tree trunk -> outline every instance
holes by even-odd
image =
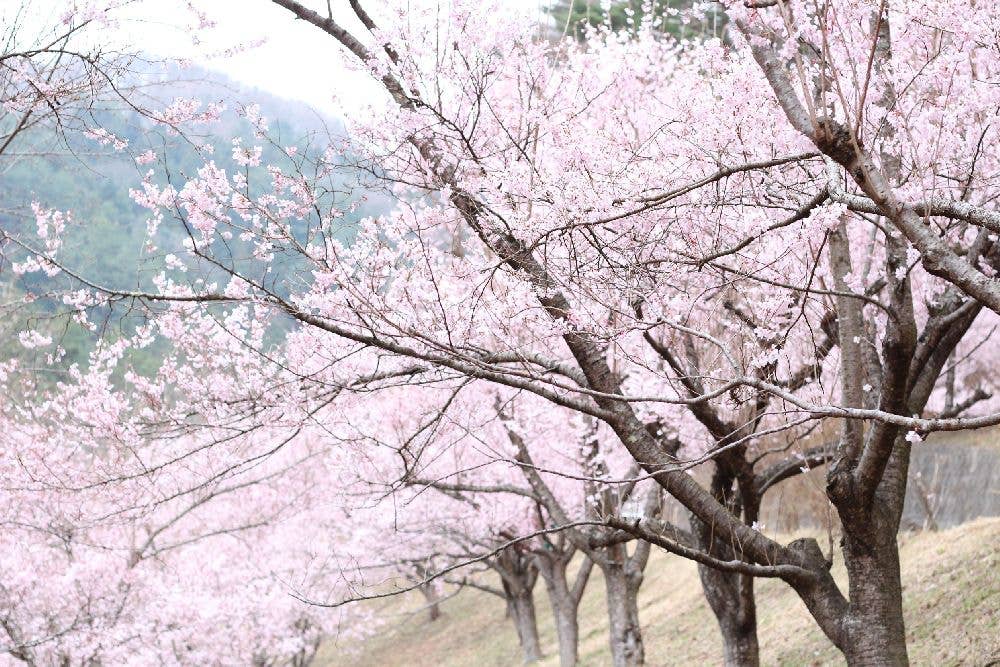
[[[849,597],[838,604],[829,604],[839,594],[831,578],[815,591],[796,588],[824,631],[843,653],[849,666],[902,667],[908,665],[903,613],[898,546],[896,538],[901,514],[909,459],[909,444],[899,435],[874,499],[867,507],[853,495],[830,495],[837,499],[844,532],[841,545],[849,582]],[[827,480],[839,481],[839,471],[832,470]],[[811,548],[820,558],[818,545]]]
[[[566,610],[553,608],[555,615],[555,624],[559,649],[560,667],[576,667],[578,660],[578,621],[576,609]]]
[[[538,569],[532,556],[516,548],[507,548],[502,550],[490,564],[500,574],[503,593],[507,603],[507,612],[514,622],[522,649],[525,663],[535,662],[541,658],[541,654],[533,595],[534,586],[537,581]]]
[[[561,667],[574,667],[578,661],[578,605],[571,592],[567,579],[567,561],[560,558],[548,558],[542,557],[538,560],[553,614],[558,641]]]
[[[722,637],[725,667],[758,667],[760,663],[754,585],[754,578],[734,572],[726,572],[699,564],[698,569],[705,597],[716,618]],[[753,476],[742,475],[743,484],[737,484],[739,466],[745,466],[743,451],[733,451],[732,455],[716,461],[712,482],[712,493],[721,502],[725,504],[736,514],[742,513],[749,523],[757,519],[759,506],[756,491],[749,482]],[[691,515],[692,530],[701,550],[723,561],[743,559],[730,544],[719,539],[713,528]]]
[[[433,622],[441,617],[441,612],[437,594],[432,585],[424,585],[419,588],[427,603],[427,607],[429,615],[429,621]]]
[[[756,667],[760,664],[759,659],[759,649],[756,626],[747,627],[737,619],[719,618],[723,638],[724,656],[724,666],[729,667]]]
[[[898,516],[895,506],[887,512],[885,505],[877,499],[868,526],[869,532],[862,534],[847,529],[841,543],[849,580],[850,609],[845,624],[847,640],[842,648],[849,665],[874,665],[897,666],[908,665],[908,660],[902,604],[902,590],[897,539]]]
[[[540,646],[534,602],[532,592],[528,590],[517,593],[511,600],[511,609],[520,644],[522,649],[524,663],[538,662],[542,656]]]
[[[501,583],[505,597],[504,597],[506,606],[505,611],[505,618],[510,619],[514,618],[513,597],[513,593],[509,584],[501,576]]]
[[[638,585],[641,580],[641,572],[637,577],[629,575],[621,563],[612,562],[602,566],[606,587],[607,604],[610,628],[609,637],[613,667],[636,667],[644,664],[644,648],[638,615],[637,600]]]
[[[753,578],[729,572],[724,572],[699,565],[699,572],[705,596],[716,617],[722,637],[724,652],[724,667],[759,667],[759,649],[756,628],[756,613],[753,589]]]
[[[849,570],[852,608],[848,621],[849,642],[843,649],[849,666],[904,666],[909,664],[905,637],[898,556],[894,546],[890,549],[875,546],[874,553],[847,556],[847,552],[858,547],[845,545],[844,551]]]
[[[875,496],[867,508],[857,506],[861,503],[846,504],[844,509],[839,508],[844,529],[841,545],[849,580],[850,607],[844,622],[846,641],[841,648],[850,666],[882,665],[895,667],[909,665],[908,660],[902,602],[902,590],[897,535],[903,507],[911,452],[910,444],[897,429],[892,451]],[[911,408],[914,413],[921,412],[927,395],[918,395],[915,401],[911,395]]]

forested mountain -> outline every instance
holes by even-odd
[[[148,212],[131,199],[130,189],[140,187],[147,167],[135,158],[152,149],[167,165],[170,180],[177,188],[204,163],[196,144],[209,145],[216,164],[232,173],[237,167],[232,158],[232,139],[241,138],[247,146],[254,141],[250,124],[237,113],[224,113],[204,136],[177,135],[125,105],[118,109],[93,110],[87,124],[102,129],[127,144],[124,148],[78,132],[61,132],[59,127],[38,127],[18,137],[18,149],[0,155],[0,228],[13,233],[35,225],[32,203],[70,213],[72,222],[63,252],[72,265],[102,285],[120,289],[150,289],[152,279],[163,269],[167,255],[179,256],[183,234],[176,225],[161,225],[150,239],[147,226]],[[319,154],[330,144],[346,141],[342,123],[299,102],[280,98],[258,89],[247,89],[217,73],[196,68],[170,69],[165,73],[151,68],[137,84],[149,109],[164,108],[180,97],[199,100],[204,108],[213,103],[234,111],[256,102],[269,125],[268,138],[260,143],[264,163],[289,166],[279,147],[295,146]],[[4,354],[22,354],[16,332],[60,312],[60,304],[45,297],[52,291],[52,280],[43,273],[14,274],[7,265],[0,267],[0,291],[6,316],[0,346]],[[65,365],[84,362],[98,337],[135,328],[132,312],[105,312],[104,331],[92,333],[65,322],[65,318],[53,319],[49,327],[66,352]],[[367,203],[345,217],[342,229],[346,239],[357,220],[387,209],[388,201],[377,193],[366,193]],[[346,165],[335,188],[357,192],[360,173]],[[189,280],[212,280],[212,269],[199,265],[188,272]],[[159,354],[150,349],[148,359],[138,361],[146,367],[156,364]],[[239,239],[232,239],[230,251],[237,258],[241,252]]]

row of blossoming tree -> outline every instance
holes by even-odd
[[[595,566],[604,576],[613,664],[642,665],[645,643],[636,598],[652,548],[697,561],[707,603],[718,619],[727,665],[759,664],[754,581],[765,576],[788,584],[849,664],[907,664],[897,541],[910,453],[930,433],[1000,424],[991,399],[996,317],[1000,310],[1000,215],[990,210],[998,164],[990,149],[999,105],[997,20],[987,3],[958,0],[934,3],[760,1],[724,3],[725,29],[719,36],[682,43],[657,29],[658,12],[627,36],[596,29],[583,41],[546,38],[534,14],[484,12],[480,2],[368,7],[352,0],[332,14],[326,4],[273,0],[294,30],[323,32],[346,65],[370,74],[384,92],[348,121],[351,140],[305,150],[275,135],[256,107],[240,108],[252,130],[225,156],[200,146],[205,164],[194,173],[175,173],[162,152],[143,152],[132,198],[148,212],[149,252],[166,254],[164,271],[132,291],[97,283],[61,245],[79,221],[36,202],[33,233],[3,232],[5,271],[48,276],[67,320],[93,329],[124,312],[142,322],[103,339],[86,368],[71,367],[56,385],[38,382],[39,367],[59,365],[59,342],[49,326],[20,332],[25,356],[5,362],[4,450],[3,627],[8,654],[28,663],[115,661],[138,655],[182,662],[309,662],[323,636],[371,629],[370,608],[351,604],[420,589],[433,612],[444,586],[474,586],[504,598],[528,661],[541,656],[532,593],[541,578],[555,619],[562,665],[577,663],[579,601]],[[822,466],[839,546],[810,537],[780,543],[759,526],[761,500],[782,481]],[[38,79],[66,65],[40,49],[4,57],[22,91],[3,106],[11,115],[51,114],[58,91]],[[210,131],[222,110],[182,101],[144,113],[174,133]],[[362,198],[338,176],[347,164],[398,202],[390,214],[349,223]],[[157,371],[143,374],[130,366],[129,353],[155,344],[166,350]],[[181,248],[157,248],[163,227],[180,229]],[[72,26],[106,18],[111,7],[65,19]],[[131,150],[99,127],[90,134],[111,149]],[[689,516],[675,524],[661,510],[667,498]],[[830,575],[835,558],[847,565],[846,591]],[[281,163],[262,164],[264,144],[281,154]],[[59,576],[26,578],[24,565]]]

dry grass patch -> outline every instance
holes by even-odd
[[[905,533],[900,536],[906,616],[911,662],[916,665],[984,665],[1000,656],[1000,518],[982,519],[943,532]],[[424,603],[418,596],[402,596],[382,608],[392,616],[380,633],[352,651],[331,641],[324,649],[318,664],[382,667],[393,665],[420,667],[513,666],[521,664],[514,625],[504,617],[503,602],[488,594],[467,589],[442,604],[445,617],[434,623],[427,622],[425,612],[412,613]],[[649,665],[711,665],[723,662],[716,623],[702,596],[696,569],[692,562],[659,553],[652,558],[640,595],[640,612]],[[820,632],[795,594],[781,582],[759,580],[757,586],[762,663],[768,665],[843,665],[838,653]],[[607,630],[602,581],[598,570],[592,578],[581,607],[581,663],[589,666],[608,665]],[[558,664],[555,634],[541,583],[535,590],[546,666]],[[845,585],[842,561],[833,568],[839,583]]]

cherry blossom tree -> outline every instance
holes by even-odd
[[[831,639],[854,659],[905,660],[898,586],[881,586],[882,574],[897,572],[895,540],[900,494],[907,447],[925,431],[993,423],[993,416],[978,420],[919,418],[950,355],[991,295],[984,280],[939,248],[915,221],[919,211],[887,214],[915,246],[911,249],[864,216],[888,212],[896,204],[874,185],[860,184],[871,203],[848,199],[833,169],[802,144],[801,133],[857,178],[842,132],[828,119],[795,113],[776,58],[792,58],[802,81],[810,81],[796,32],[783,55],[768,51],[755,31],[801,31],[785,4],[734,12],[746,46],[712,44],[685,54],[653,39],[625,45],[610,39],[552,69],[541,55],[546,50],[512,23],[492,32],[476,27],[477,17],[455,10],[447,24],[469,38],[443,60],[400,45],[437,43],[416,37],[414,24],[386,22],[381,29],[355,4],[358,21],[376,37],[372,49],[331,19],[294,2],[276,2],[333,37],[376,73],[401,111],[369,131],[372,145],[395,149],[383,155],[403,180],[441,192],[480,241],[532,290],[552,323],[533,330],[536,342],[561,336],[582,376],[573,379],[594,402],[572,402],[572,408],[601,417],[665,488],[734,546],[743,574],[781,576],[795,587]],[[845,555],[856,582],[850,602],[835,590],[816,544],[801,542],[782,547],[728,514],[677,470],[642,425],[641,401],[619,400],[625,385],[606,360],[606,345],[626,347],[625,338],[650,323],[696,337],[714,349],[724,368],[707,368],[709,377],[729,378],[695,396],[653,401],[693,407],[741,388],[775,397],[811,419],[848,417],[831,469],[831,497],[846,525]],[[831,61],[867,51],[878,55],[882,29],[897,19],[866,7],[866,21],[851,21],[852,9],[828,6],[813,43],[820,55],[807,65],[825,105],[849,94],[834,86]],[[756,341],[720,341],[709,326],[689,327],[674,316],[697,309],[714,314],[718,300],[690,298],[713,287],[757,294],[769,322],[753,321],[754,329],[775,328],[782,343],[780,350],[763,330]],[[817,291],[836,308],[841,389],[855,398],[834,401],[815,380],[795,393],[772,381],[804,368],[819,372],[827,353],[803,333],[819,328],[825,313],[816,313]],[[449,353],[455,345],[436,345],[438,352],[412,354],[470,374],[522,388],[528,381]],[[913,28],[891,54],[903,70],[921,73],[934,29]],[[948,279],[944,287],[917,272],[927,291],[923,337],[917,332],[910,264],[920,257],[932,275]],[[848,515],[861,516],[858,537],[882,530],[885,558],[852,553]],[[702,152],[716,147],[708,166],[693,153],[659,140],[665,119],[697,133],[684,138]],[[871,228],[866,277],[855,276],[846,252],[848,242]],[[649,108],[637,91],[648,89],[654,66],[659,100],[675,85],[686,104]],[[720,95],[729,101],[738,121],[720,130],[717,123],[700,123],[698,113],[714,114]],[[866,105],[886,101],[876,82],[854,77],[854,100]],[[866,307],[879,309],[866,338],[884,342],[876,356],[865,353],[861,314]],[[830,257],[784,252],[790,237],[829,247]],[[597,58],[618,64],[617,77],[582,84],[597,71],[582,64]],[[696,227],[680,230],[677,221],[696,222],[696,207],[707,211],[700,252],[690,253]],[[574,134],[569,110],[585,106],[585,117],[603,120]],[[832,31],[822,22],[836,20],[863,28],[837,36],[843,45],[830,45]],[[564,406],[574,400],[545,380],[536,392]],[[798,202],[783,219],[766,216],[770,199]],[[772,428],[762,416],[735,440],[756,440]],[[929,85],[909,88],[921,109],[928,94],[937,94],[935,79],[920,77]],[[777,100],[792,122],[784,132],[771,132]],[[885,501],[895,508],[884,523],[871,518],[871,503]],[[821,185],[826,197],[801,192],[797,173]],[[988,219],[973,207],[957,227],[979,212],[981,245],[989,242]],[[772,87],[745,88],[759,64]],[[976,58],[948,64],[968,72],[989,67]],[[758,172],[771,190],[785,186],[785,194],[754,194]],[[602,91],[596,99],[560,96],[567,89]],[[849,502],[838,498],[836,481],[849,471],[842,485],[854,487]],[[794,365],[794,339],[815,361]],[[649,193],[648,184],[674,181],[684,173],[684,184]],[[596,135],[598,144],[583,152],[569,144]],[[948,201],[922,211],[957,216]],[[382,349],[405,353],[395,341],[371,340]],[[625,86],[622,68],[629,71],[646,85]],[[501,105],[501,100],[524,100],[529,91],[533,106]],[[655,147],[657,159],[646,160],[637,143]],[[725,146],[744,147],[734,166],[727,154]],[[453,87],[423,87],[423,82],[453,80]],[[631,330],[621,320],[641,305]],[[986,90],[976,101],[988,110],[992,96]],[[786,431],[803,424],[784,419],[776,427]],[[677,293],[656,292],[666,277]],[[641,371],[632,367],[626,382],[638,383]],[[680,233],[672,239],[655,232],[673,227]],[[558,363],[542,363],[546,373],[562,371]],[[747,375],[746,366],[763,369],[762,378]],[[409,332],[388,316],[395,335]],[[876,399],[870,408],[857,398],[867,393]],[[625,127],[641,140],[621,141]],[[886,269],[877,277],[869,277],[880,261]],[[865,418],[876,424],[865,433],[860,427]],[[588,175],[582,182],[568,180],[571,173]],[[617,143],[601,142],[603,128]],[[965,293],[947,296],[952,283]],[[661,245],[643,243],[653,233]],[[594,317],[600,303],[609,315]],[[504,96],[512,88],[525,94]]]
[[[124,352],[150,343],[150,329],[142,327],[133,337],[99,345],[86,369],[71,368],[67,380],[54,387],[37,381],[38,369],[59,362],[53,341],[42,336],[24,337],[32,355],[7,361],[4,368],[3,467],[5,558],[2,571],[4,651],[27,664],[98,661],[127,664],[172,660],[182,665],[215,662],[309,665],[322,640],[333,636],[357,640],[377,625],[365,608],[326,609],[302,602],[296,591],[346,598],[363,583],[356,565],[366,532],[350,520],[348,503],[325,483],[337,477],[338,457],[327,457],[327,441],[299,417],[281,421],[283,403],[258,401],[233,385],[233,373],[245,370],[242,379],[265,381],[259,357],[241,345],[263,334],[244,329],[239,340],[230,336],[242,325],[252,328],[237,310],[222,325],[209,317],[187,330],[197,319],[166,312],[157,322],[167,331],[183,320],[173,357],[165,359],[156,378],[144,378],[129,369]],[[157,381],[191,392],[192,401],[171,400],[171,391]]]
[[[111,483],[95,471],[94,458],[109,445],[92,441],[63,442],[51,431],[28,429],[20,421],[6,421],[3,477],[5,496],[2,608],[5,652],[27,664],[75,663],[96,661],[129,664],[171,659],[183,665],[217,661],[268,664],[308,664],[323,637],[333,635],[339,627],[360,637],[373,625],[359,608],[341,614],[305,605],[291,595],[292,586],[341,591],[345,569],[326,566],[332,554],[345,552],[338,540],[302,542],[302,531],[318,524],[311,508],[324,505],[314,497],[315,482],[301,475],[321,471],[321,466],[288,465],[287,461],[268,470],[200,485],[198,491],[171,498],[173,489],[186,489],[194,480],[182,480],[179,468],[160,481],[145,478]],[[331,526],[327,503],[325,521]]]
[[[707,597],[720,622],[729,664],[758,664],[753,578],[779,578],[795,590],[820,628],[851,664],[907,664],[897,542],[910,451],[930,432],[1000,424],[988,372],[996,348],[991,336],[1000,308],[996,215],[988,209],[997,165],[987,150],[997,109],[995,23],[988,7],[963,0],[920,6],[835,2],[819,5],[788,1],[727,4],[727,38],[682,45],[648,27],[628,36],[597,32],[586,42],[540,40],[535,17],[481,12],[479,2],[367,10],[351,0],[351,24],[295,0],[271,0],[300,20],[298,29],[321,30],[343,48],[346,63],[371,73],[387,93],[351,121],[354,154],[400,201],[393,213],[363,221],[345,242],[341,222],[358,201],[330,183],[339,147],[317,157],[284,145],[285,165],[260,164],[267,122],[254,112],[255,143],[233,144],[232,168],[208,154],[200,171],[174,183],[153,171],[134,191],[155,225],[176,224],[187,237],[181,256],[148,292],[128,292],[95,283],[59,253],[56,214],[40,208],[37,239],[18,239],[10,255],[18,271],[64,272],[81,287],[67,302],[77,318],[108,301],[147,306],[153,323],[109,358],[151,336],[163,336],[177,350],[152,377],[128,376],[129,390],[62,408],[54,422],[83,414],[170,471],[178,461],[204,460],[203,479],[186,481],[181,497],[283,451],[316,423],[330,441],[377,462],[386,454],[407,473],[383,481],[395,497],[435,471],[417,452],[469,450],[440,441],[442,410],[428,423],[404,409],[430,392],[443,404],[465,391],[520,393],[601,432],[600,444],[629,463],[610,478],[591,468],[609,510],[580,524],[534,460],[531,425],[507,421],[508,465],[545,513],[536,527],[495,516],[485,523],[525,534],[556,530],[606,572],[610,615],[631,606],[650,543],[699,563]],[[781,545],[756,522],[762,494],[784,478],[827,463],[827,494],[839,521],[849,589],[842,591],[829,572],[835,553],[808,537]],[[642,663],[637,616],[627,612],[611,632],[616,663]],[[691,532],[676,530],[655,516],[661,490],[691,511]],[[622,516],[617,483],[655,489],[639,517]],[[436,476],[433,490],[488,496],[482,482]],[[123,460],[103,475],[149,480],[150,461]],[[361,399],[386,401],[380,412],[338,420],[337,409]],[[146,428],[154,425],[189,435],[175,446],[150,447]],[[461,413],[504,426],[493,399]],[[78,374],[70,391],[94,392],[101,365]],[[395,410],[396,446],[370,446]],[[268,326],[292,322],[280,349],[268,344]],[[143,398],[165,394],[173,400],[133,419]],[[712,467],[709,489],[688,473],[701,464]],[[52,342],[26,331],[23,344],[43,350]]]
[[[488,520],[498,540],[508,540],[543,529],[558,530],[559,534],[541,534],[502,551],[487,563],[502,576],[503,591],[496,591],[511,602],[511,614],[518,626],[527,659],[537,659],[537,636],[530,594],[539,574],[544,582],[555,622],[561,665],[577,664],[578,638],[578,608],[594,564],[601,569],[605,583],[610,631],[609,641],[614,664],[641,664],[644,652],[636,598],[652,545],[641,540],[630,555],[626,545],[633,537],[604,527],[606,517],[619,515],[626,502],[636,506],[642,514],[652,517],[659,513],[659,487],[614,483],[621,475],[637,474],[637,468],[622,457],[620,452],[602,445],[594,424],[573,423],[573,413],[552,409],[529,395],[503,397],[479,383],[461,388],[461,396],[448,395],[444,404],[422,409],[421,426],[401,429],[404,434],[429,432],[428,424],[437,424],[425,443],[408,438],[396,448],[407,462],[399,477],[408,487],[432,489],[445,497],[470,503],[484,517],[496,516],[496,511],[485,509],[500,501],[510,504],[509,519],[497,524],[495,519]],[[490,546],[465,535],[474,548],[462,554],[466,559]],[[584,559],[572,575],[571,561],[578,552]],[[412,410],[417,399],[412,391],[407,394]],[[483,410],[483,404],[494,403],[493,412]]]
[[[104,53],[97,46],[87,46],[83,36],[112,20],[112,7],[89,7],[77,12],[68,7],[57,20],[39,30],[36,24],[39,19],[30,1],[5,6],[1,15],[4,20],[0,64],[0,155],[16,153],[17,139],[39,125],[47,125],[61,132],[87,129],[86,115],[128,67],[129,58],[126,54]]]
[[[322,636],[361,636],[374,625],[361,609],[333,613],[307,605],[290,594],[298,587],[346,593],[347,568],[328,566],[332,554],[343,553],[353,531],[331,523],[330,504],[319,497],[313,474],[322,470],[315,440],[297,431],[299,447],[285,458],[265,454],[289,433],[258,428],[240,432],[237,415],[253,412],[252,397],[237,391],[241,403],[221,412],[207,401],[226,401],[216,390],[195,408],[204,419],[195,426],[175,394],[197,388],[184,366],[193,356],[168,359],[152,381],[128,369],[127,355],[152,343],[151,328],[140,326],[131,338],[102,342],[85,368],[60,364],[66,353],[50,329],[19,331],[15,343],[23,352],[4,361],[0,379],[4,387],[2,485],[5,509],[2,536],[5,545],[0,582],[4,654],[27,664],[209,662],[306,665],[313,659]],[[125,106],[176,133],[182,124],[204,123],[218,111],[201,109],[195,100],[179,100],[157,113],[143,106],[133,92],[135,54],[117,51],[95,41],[94,33],[115,27],[117,10],[130,3],[72,3],[47,27],[45,9],[25,3],[2,7],[4,37],[0,65],[0,153],[5,165],[31,158],[40,141],[83,133],[99,146],[123,152],[128,143],[96,124],[97,113],[107,105]],[[178,341],[177,350],[210,340],[219,373],[205,379],[219,389],[242,367],[209,320]],[[31,206],[39,244],[45,253],[57,255],[75,220],[36,202]],[[24,251],[13,228],[2,229],[5,276],[40,271],[56,278],[56,265]],[[83,292],[58,293],[64,283],[53,285],[75,325],[96,330],[87,313],[108,317],[104,305]],[[335,541],[302,540],[300,531],[320,525],[310,513],[319,507]],[[36,295],[30,292],[3,307],[8,312],[29,307]],[[245,343],[262,334],[249,326],[240,333]],[[157,320],[167,332],[177,311]],[[48,373],[62,378],[54,387],[40,379]],[[240,312],[233,312],[227,326],[240,326]]]

